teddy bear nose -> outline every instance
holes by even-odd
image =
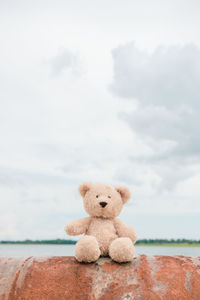
[[[107,204],[107,202],[100,202],[99,204],[104,208]]]

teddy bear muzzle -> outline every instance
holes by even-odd
[[[99,202],[100,206],[104,208],[107,204],[107,202]]]

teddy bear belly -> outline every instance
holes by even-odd
[[[108,255],[109,251],[109,247],[112,241],[116,239],[117,237],[117,235],[113,235],[111,236],[107,239],[98,239],[97,237],[97,239],[101,253],[102,256],[104,256]]]
[[[106,222],[104,221],[102,225],[100,222],[99,222],[91,224],[87,232],[87,235],[91,235],[95,237],[96,237],[101,253],[101,255],[108,255],[109,247],[112,241],[116,239],[118,237],[116,233],[116,231],[113,224],[110,222]]]
[[[99,234],[93,233],[89,231],[87,234],[96,237],[97,241],[98,242],[101,253],[101,255],[107,255],[109,250],[109,245],[110,247],[111,242],[117,238],[117,235],[115,234],[108,233],[103,232]]]

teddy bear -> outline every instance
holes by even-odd
[[[75,256],[78,261],[88,263],[97,261],[100,256],[110,256],[115,261],[120,263],[125,262],[129,262],[133,260],[135,253],[134,243],[136,242],[137,238],[135,230],[131,227],[125,224],[120,220],[116,218],[120,213],[124,204],[128,201],[131,195],[129,189],[126,187],[120,186],[114,187],[106,184],[98,183],[93,184],[91,183],[82,183],[79,188],[80,193],[83,198],[84,207],[89,216],[78,220],[72,221],[66,225],[65,230],[68,235],[74,236],[84,234],[76,244],[75,247]]]

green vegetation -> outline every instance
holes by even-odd
[[[1,244],[76,244],[76,241],[72,240],[59,239],[51,240],[32,240],[26,239],[28,240],[18,241],[0,241]]]
[[[141,246],[200,246],[200,240],[196,240],[182,239],[147,239],[141,239],[136,242],[136,245]]]
[[[200,240],[177,239],[176,239],[141,239],[136,242],[136,245],[141,246],[200,246]],[[9,241],[3,240],[5,241],[0,241],[0,244],[69,244],[76,244],[76,241],[72,240],[59,239],[51,240],[32,240],[26,239],[28,240],[18,241]]]

